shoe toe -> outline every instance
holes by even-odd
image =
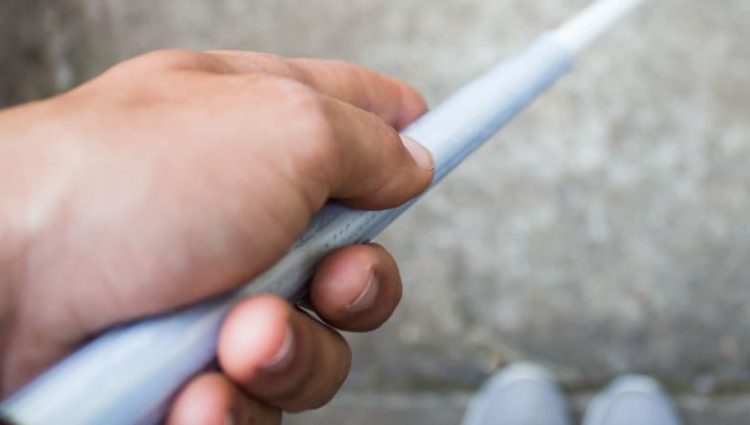
[[[463,424],[468,425],[570,425],[570,417],[565,398],[549,373],[541,367],[530,364],[516,364],[508,367],[494,375],[484,386],[472,403]]]
[[[582,425],[680,425],[680,420],[672,403],[657,381],[650,377],[638,375],[632,375],[619,378],[612,383],[605,391],[595,397],[586,412]]]

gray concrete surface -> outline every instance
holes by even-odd
[[[370,394],[355,396],[347,394],[340,396],[328,407],[319,411],[297,415],[287,415],[284,421],[284,425],[328,425],[342,422],[347,425],[413,425],[459,424],[470,399],[468,394],[448,394],[437,396],[433,394],[407,394],[390,395]],[[687,395],[676,398],[681,415],[687,425],[738,425],[748,423],[748,404],[750,400],[747,396],[715,397],[709,399],[701,396]],[[572,398],[573,416],[573,423],[578,423],[583,416],[584,410],[593,394],[579,394]]]
[[[341,397],[321,412],[291,419],[291,423],[455,423],[467,396],[495,366],[517,359],[538,361],[552,367],[572,394],[583,397],[618,373],[636,371],[654,374],[681,396],[681,405],[693,424],[734,424],[750,418],[750,309],[748,305],[750,281],[750,81],[750,3],[744,0],[655,0],[584,57],[574,72],[382,236],[400,261],[406,285],[404,303],[392,322],[376,333],[352,337],[356,365]],[[62,90],[105,69],[117,60],[159,47],[251,49],[297,56],[334,57],[361,63],[413,83],[434,103],[494,62],[586,4],[586,0],[347,0],[220,0],[214,1],[0,0],[0,106]]]

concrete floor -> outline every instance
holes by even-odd
[[[393,321],[376,333],[352,337],[356,365],[342,395],[327,409],[289,419],[291,423],[377,423],[450,424],[457,421],[471,391],[496,367],[512,360],[534,360],[550,367],[578,402],[618,373],[638,371],[654,374],[677,394],[690,424],[736,424],[750,418],[750,226],[747,219],[750,209],[750,2],[744,0],[657,0],[621,26],[582,59],[576,70],[381,237],[400,261],[406,285],[405,301]],[[0,95],[1,106],[63,90],[124,58],[159,47],[228,48],[268,51],[284,55],[340,58],[361,63],[413,83],[433,104],[490,65],[586,4],[586,0],[349,0],[219,0],[213,1],[117,0],[1,0],[0,9]]]

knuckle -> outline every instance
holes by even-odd
[[[191,86],[201,74],[193,71],[216,71],[220,65],[212,56],[204,53],[187,50],[171,49],[152,51],[123,62],[115,66],[96,80],[103,84],[108,80],[112,84],[124,85],[130,88],[127,99],[136,102],[144,101],[148,103],[165,95],[172,96],[174,92],[170,87],[178,86],[183,88]]]
[[[130,61],[131,65],[144,67],[153,70],[169,70],[192,69],[211,69],[215,64],[215,59],[211,55],[204,53],[195,51],[178,49],[164,49],[149,52],[135,58]]]
[[[283,77],[267,75],[264,75],[259,81],[266,94],[289,104],[292,104],[297,101],[303,100],[313,95],[313,90],[303,84],[291,79]]]
[[[283,78],[273,78],[266,81],[271,91],[269,95],[281,101],[285,110],[284,115],[294,119],[301,140],[295,140],[297,152],[312,155],[311,160],[320,159],[317,154],[327,155],[335,138],[335,130],[330,101],[307,86],[294,80]]]
[[[359,65],[346,61],[338,59],[331,59],[327,61],[331,66],[336,68],[341,72],[346,73],[359,74],[364,68]]]
[[[359,66],[349,62],[339,59],[329,59],[327,61],[329,65],[338,69],[342,72],[358,72]]]
[[[320,98],[305,101],[296,107],[302,108],[301,114],[306,114],[303,126],[306,135],[298,145],[295,155],[301,168],[305,170],[307,175],[311,177],[317,177],[316,181],[325,185],[330,185],[335,179],[334,172],[337,167],[333,164],[343,164],[343,149],[339,146],[340,141],[336,134],[335,125],[330,108],[326,101]]]
[[[257,80],[258,87],[264,94],[265,98],[272,99],[278,109],[277,114],[283,118],[288,137],[281,143],[285,144],[286,161],[291,167],[284,167],[287,179],[297,188],[302,188],[301,192],[305,197],[305,201],[311,210],[317,210],[327,196],[327,191],[334,177],[335,163],[338,154],[336,131],[331,102],[308,86],[294,80],[281,77],[264,76]]]
[[[305,132],[309,134],[309,144],[317,151],[323,154],[327,158],[332,154],[336,147],[337,138],[335,132],[335,123],[329,102],[321,97],[317,96],[307,99],[300,99],[300,101],[295,107],[300,115],[305,117],[303,124]]]
[[[357,98],[368,100],[370,94],[368,81],[374,72],[364,67],[353,63],[340,60],[332,60],[333,67],[334,65],[339,73],[347,77],[350,84],[349,90],[351,90],[355,93]],[[364,109],[369,109],[370,105],[367,104],[363,105]]]
[[[297,71],[295,66],[287,59],[279,55],[268,53],[255,53],[255,60],[265,69],[271,72],[276,73],[279,75],[295,75]]]
[[[296,159],[300,161],[299,165],[306,169],[310,167],[323,167],[333,159],[335,159],[339,150],[335,124],[331,103],[328,99],[306,88],[302,90],[288,90],[284,91],[288,116],[293,117],[298,125],[299,139],[295,141],[295,147],[293,151]]]

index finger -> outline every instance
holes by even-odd
[[[365,67],[339,60],[301,59],[286,59],[275,55],[237,51],[214,51],[209,53],[222,61],[226,71],[239,73],[254,72],[263,72],[295,80],[311,87],[323,94],[350,104],[360,109],[373,113],[397,129],[402,129],[426,111],[427,105],[423,97],[411,86],[398,80],[385,76]]]
[[[308,84],[329,95],[379,116],[385,121],[399,129],[403,128],[426,111],[427,107],[425,100],[416,90],[406,83],[385,76],[367,68],[354,64],[341,61],[305,59],[293,59],[289,62],[298,67]]]

